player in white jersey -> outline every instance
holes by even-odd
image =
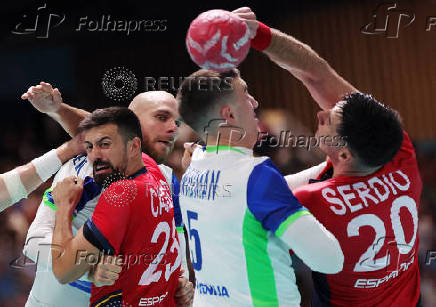
[[[223,73],[202,69],[189,76],[182,84],[178,93],[179,111],[183,119],[206,143],[205,147],[194,152],[191,163],[182,179],[180,197],[181,210],[191,239],[192,262],[196,273],[197,282],[194,306],[299,306],[300,299],[289,255],[290,248],[314,271],[337,273],[342,269],[343,259],[342,251],[335,237],[329,232],[296,200],[279,171],[267,157],[253,158],[252,149],[256,142],[258,131],[255,110],[259,103],[247,92],[247,86],[236,69]]]
[[[90,294],[90,282],[86,279],[77,281],[67,285],[60,284],[56,279],[51,268],[51,246],[52,238],[55,222],[55,211],[56,209],[51,196],[51,190],[57,183],[70,176],[77,176],[85,180],[85,185],[81,200],[76,208],[73,223],[73,232],[75,233],[86,221],[91,216],[99,198],[101,189],[92,179],[92,166],[88,161],[86,155],[81,155],[69,161],[61,167],[60,171],[56,175],[53,181],[52,187],[45,192],[43,199],[38,209],[37,214],[28,231],[26,242],[23,250],[23,254],[37,263],[37,268],[34,283],[25,307],[53,306],[88,306]],[[68,300],[64,299],[68,296]]]
[[[90,284],[88,280],[79,280],[70,284],[62,285],[55,278],[51,268],[50,247],[55,221],[55,207],[52,201],[50,188],[45,194],[34,221],[29,229],[25,247],[23,253],[31,259],[37,262],[38,267],[34,283],[26,307],[53,306],[85,306],[89,305],[90,289]],[[178,117],[177,108],[169,98],[175,99],[171,95],[163,92],[152,92],[138,95],[131,104],[131,108],[140,118],[144,118],[147,110],[157,109],[156,121],[148,121],[148,125],[142,129],[147,151],[153,153],[153,158],[160,162],[164,161],[171,151],[177,128],[175,121]],[[76,215],[73,222],[73,231],[77,231],[92,214],[98,200],[99,188],[92,180],[92,166],[88,162],[86,156],[79,156],[66,163],[55,177],[53,185],[67,177],[77,176],[85,180],[84,191],[81,200],[76,208]],[[33,94],[31,102],[37,109],[50,115],[57,120],[73,135],[79,118],[87,114],[85,111],[73,108],[62,103],[59,91],[55,90],[47,83],[42,82],[40,86],[30,88],[29,92]],[[178,182],[171,169],[161,163],[160,168],[167,181],[174,190],[175,218],[176,225],[182,233],[183,225],[178,204]],[[192,298],[192,284],[182,277],[179,284],[180,291],[176,294],[180,305],[188,303]],[[159,131],[157,141],[155,133]],[[70,298],[67,302],[64,297]],[[35,94],[34,89],[39,89]],[[184,267],[186,268],[186,258]]]

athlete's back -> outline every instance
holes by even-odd
[[[98,288],[93,286],[91,296],[91,306],[112,306],[118,303],[124,306],[138,306],[156,305],[160,303],[165,306],[175,306],[174,295],[178,281],[181,255],[176,233],[170,187],[154,161],[149,161],[144,168],[127,180],[123,180],[113,183],[102,195],[91,220],[86,223],[84,230],[85,237],[102,250],[114,255],[123,255],[123,269],[118,280],[111,286]]]
[[[295,276],[292,268],[287,245],[279,238],[281,226],[291,219],[308,213],[293,197],[283,178],[268,158],[253,158],[251,150],[238,147],[216,152],[211,147],[212,152],[195,151],[191,163],[180,184],[180,204],[183,216],[191,241],[192,260],[197,279],[194,306],[299,306],[300,296],[295,283]]]
[[[363,177],[355,177],[341,176],[310,184],[294,191],[295,195],[327,229],[335,235],[341,245],[345,258],[342,272],[332,275],[313,273],[314,287],[313,305],[318,306],[416,306],[420,295],[420,284],[418,262],[418,206],[422,187],[413,147],[408,136],[405,132],[402,147],[393,160],[371,175]],[[330,164],[319,178],[325,177],[331,168]]]

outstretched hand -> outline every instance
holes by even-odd
[[[35,86],[31,86],[26,93],[25,93],[20,97],[24,100],[28,100],[32,105],[35,108],[39,111],[47,114],[52,113],[56,113],[61,106],[62,102],[61,92],[56,88],[53,89],[52,85],[48,83],[44,82],[40,82],[40,84]]]

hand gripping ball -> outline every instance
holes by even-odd
[[[192,60],[202,68],[215,70],[221,72],[229,70],[237,66],[245,59],[250,47],[249,29],[245,22],[233,13],[226,11],[217,9],[204,12],[191,22],[187,35],[186,40],[187,49]]]

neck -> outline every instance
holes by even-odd
[[[254,146],[254,144],[248,144],[248,143],[245,139],[239,140],[231,140],[230,138],[221,135],[219,138],[217,136],[213,136],[209,135],[206,139],[206,146],[224,146],[239,147],[243,147],[252,150]]]
[[[366,167],[354,168],[345,166],[341,166],[333,164],[333,178],[343,176],[347,176],[362,177],[370,175],[374,173],[379,169],[381,168],[381,166],[373,167]]]
[[[144,167],[144,164],[141,155],[138,160],[138,158],[136,158],[131,160],[127,167],[125,176],[128,177],[134,174],[143,167]]]

